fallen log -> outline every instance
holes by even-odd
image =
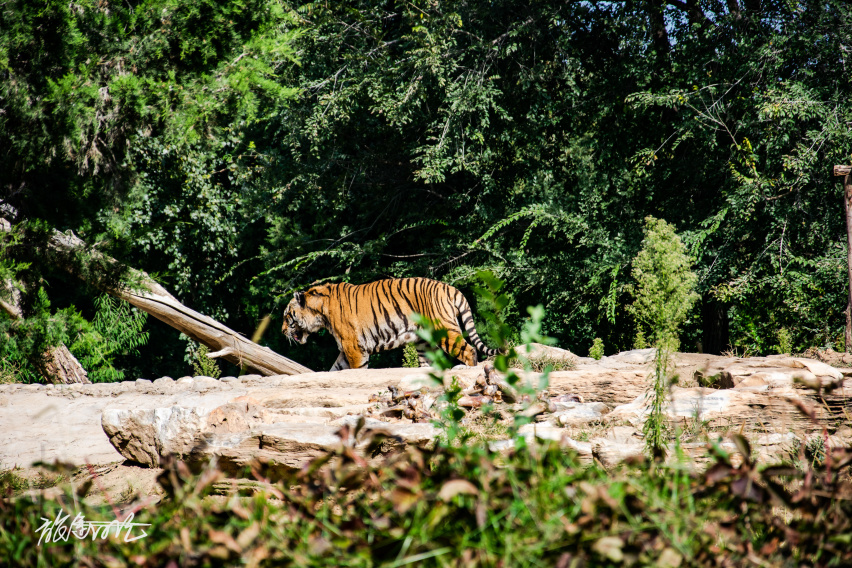
[[[185,306],[146,273],[129,267],[124,267],[128,272],[133,288],[120,282],[113,283],[106,281],[91,284],[98,285],[111,295],[122,299],[178,330],[192,339],[208,347],[212,356],[218,356],[234,364],[266,376],[281,374],[291,375],[312,372],[310,369],[253,342],[222,324]],[[50,252],[56,254],[62,267],[79,276],[81,272],[74,269],[77,260],[82,256],[102,262],[114,268],[123,267],[119,262],[88,246],[85,242],[70,231],[62,233],[54,229],[46,245]],[[13,221],[17,215],[15,209],[5,204],[0,207],[0,215],[8,221]],[[11,225],[3,224],[5,230],[11,230]]]

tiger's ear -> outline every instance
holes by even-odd
[[[300,307],[304,308],[306,303],[305,294],[302,292],[295,292],[294,294],[294,298],[297,302]]]

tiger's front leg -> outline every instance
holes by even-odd
[[[339,355],[334,364],[329,371],[332,372],[351,368],[350,367],[348,361],[344,353],[340,351]]]
[[[348,369],[368,368],[369,355],[364,353],[357,349],[347,349],[340,353],[335,363],[330,370],[331,372]]]

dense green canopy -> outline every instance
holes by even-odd
[[[519,323],[530,303],[546,305],[545,331],[582,355],[599,336],[609,352],[632,347],[637,325],[628,311],[632,261],[641,246],[643,219],[650,215],[674,225],[694,260],[702,299],[690,313],[681,341],[682,349],[715,348],[729,324],[731,345],[740,352],[773,352],[782,328],[791,333],[794,349],[835,344],[841,334],[846,303],[845,234],[840,186],[830,173],[833,163],[850,163],[852,8],[843,0],[644,0],[561,2],[465,1],[287,3],[275,0],[150,0],[65,2],[18,0],[0,5],[0,188],[30,227],[39,224],[73,231],[135,267],[151,272],[183,302],[249,335],[266,312],[277,318],[293,291],[321,279],[361,283],[388,276],[428,276],[449,282],[469,293],[479,270],[489,269],[508,283],[510,322]],[[75,308],[94,318],[89,293],[39,262],[38,249],[19,244],[6,247],[6,273],[12,261],[32,263],[16,273],[33,299],[43,287],[53,306],[29,301],[29,312]],[[171,332],[150,322],[151,340],[131,366],[147,376],[181,367],[183,347]],[[316,368],[329,367],[334,358],[328,337],[312,347],[286,346],[276,331],[263,338],[273,349]]]

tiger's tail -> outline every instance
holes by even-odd
[[[463,294],[457,292],[455,302],[455,306],[458,311],[464,330],[468,336],[469,341],[474,347],[478,351],[488,356],[498,355],[501,352],[497,349],[491,349],[486,346],[479,336],[476,330],[472,313],[470,306]]]

